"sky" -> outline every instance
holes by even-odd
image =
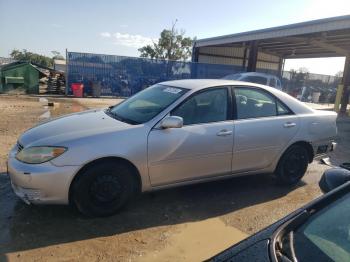
[[[177,20],[177,28],[185,30],[187,36],[203,38],[254,30],[323,18],[350,14],[350,7],[349,0],[283,0],[252,0],[248,1],[224,0],[178,0],[174,1],[162,0],[99,0],[62,0],[58,1],[42,0],[0,0],[0,56],[8,57],[12,49],[24,49],[42,54],[52,56],[51,51],[55,50],[65,54],[66,48],[70,51],[109,54],[131,56],[139,56],[137,49],[159,37],[159,33],[165,28],[171,27],[172,22]],[[285,69],[307,67],[312,73],[334,74],[343,69],[344,58],[327,59],[288,60],[285,65]]]

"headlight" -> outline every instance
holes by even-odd
[[[46,162],[51,160],[59,156],[64,153],[67,149],[68,148],[62,147],[52,147],[45,146],[41,147],[33,147],[25,148],[19,152],[16,156],[16,160],[17,159],[22,162],[32,164],[38,164]]]

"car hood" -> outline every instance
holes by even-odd
[[[91,110],[64,116],[40,123],[36,126],[28,130],[18,139],[22,146],[45,145],[53,145],[49,143],[61,142],[67,140],[73,139],[76,137],[90,136],[95,134],[114,131],[130,127],[129,124],[116,120],[107,115],[103,110],[99,109],[100,110]]]

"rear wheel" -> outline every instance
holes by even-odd
[[[275,173],[277,177],[279,183],[287,185],[293,185],[299,182],[306,172],[308,165],[309,160],[307,151],[304,146],[298,145],[293,145],[286,150],[286,151],[282,156],[277,166]]]
[[[87,169],[82,173],[79,176],[73,185],[73,193],[72,198],[74,203],[80,212],[88,216],[108,216],[114,214],[130,199],[134,192],[135,183],[134,182],[132,171],[127,165],[110,162],[101,162]]]

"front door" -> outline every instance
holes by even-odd
[[[235,135],[232,165],[232,172],[242,172],[259,170],[267,167],[279,156],[281,152],[295,135],[299,127],[299,119],[280,101],[269,93],[259,88],[241,87],[236,87],[235,92],[237,115],[237,119],[234,124],[235,128]]]
[[[148,139],[148,165],[151,182],[154,186],[174,183],[203,178],[223,174],[231,173],[231,167],[233,140],[233,124],[230,111],[231,107],[227,87],[221,87],[219,88],[212,88],[196,93],[187,99],[170,113],[173,115],[183,117],[184,123],[183,128],[153,129],[150,133]]]

